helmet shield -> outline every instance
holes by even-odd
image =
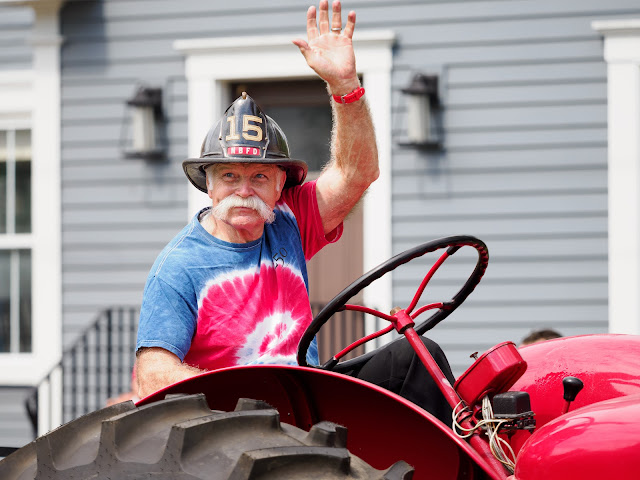
[[[250,163],[273,164],[281,166],[285,169],[287,174],[285,188],[301,184],[305,179],[308,168],[304,161],[291,159],[289,155],[289,148],[285,135],[275,121],[263,113],[250,96],[243,92],[242,96],[235,100],[228,108],[219,122],[209,130],[202,144],[200,158],[183,160],[183,168],[187,177],[194,186],[203,192],[207,192],[205,167],[217,163]]]

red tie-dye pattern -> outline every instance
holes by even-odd
[[[294,363],[298,340],[312,319],[307,291],[301,274],[285,267],[262,264],[259,272],[239,271],[237,276],[209,285],[201,297],[196,332],[189,351],[184,360],[187,364],[209,369],[254,363]]]

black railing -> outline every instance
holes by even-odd
[[[139,313],[139,307],[115,307],[102,312],[99,317],[64,355],[61,362],[63,383],[63,421],[74,419],[84,414],[104,407],[108,399],[130,390],[132,372],[135,359],[135,346]]]
[[[131,375],[135,359],[135,344],[139,312],[139,307],[127,307],[119,306],[102,311],[97,318],[73,344],[63,352],[62,359],[39,384],[32,395],[37,400],[39,391],[45,386],[49,396],[45,400],[46,405],[39,404],[33,397],[27,409],[36,429],[38,424],[38,417],[44,413],[51,423],[47,425],[41,425],[39,429],[41,433],[57,426],[60,421],[64,423],[105,406],[108,399],[130,390]],[[55,388],[56,378],[60,384],[62,399],[53,398],[60,389]],[[53,411],[61,404],[61,418]],[[37,415],[33,411],[34,405],[38,410]],[[43,407],[49,410],[43,412]]]
[[[27,408],[35,429],[43,408],[47,408],[46,418],[51,420],[45,425],[40,425],[40,434],[56,427],[60,421],[64,423],[104,407],[108,400],[130,390],[132,370],[135,360],[135,345],[139,312],[139,307],[125,307],[121,306],[107,309],[99,314],[96,320],[69,348],[65,349],[61,360],[33,391],[32,398],[28,399]],[[336,314],[320,332],[318,341],[321,361],[323,362],[355,340],[364,336],[364,314],[356,311],[344,311]],[[46,384],[47,397],[44,405],[37,406],[38,391]],[[314,303],[311,308],[314,316],[320,311],[324,304]],[[350,358],[365,351],[362,346],[345,358]],[[61,418],[54,413],[55,408],[61,408]],[[54,395],[61,390],[61,403]],[[57,380],[62,385],[56,390],[54,385]]]

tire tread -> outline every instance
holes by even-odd
[[[137,408],[131,401],[115,405],[84,416],[42,436],[0,462],[0,478],[8,480],[49,479],[99,479],[117,478],[128,479],[153,478],[157,480],[181,479],[244,480],[295,479],[410,480],[413,470],[406,462],[398,462],[384,471],[377,470],[347,451],[347,428],[324,421],[313,426],[309,432],[280,422],[279,413],[264,401],[240,399],[232,412],[211,411],[203,394],[175,396]]]

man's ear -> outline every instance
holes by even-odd
[[[209,166],[205,168],[205,176],[208,196],[212,199],[213,191],[213,174],[214,166]]]
[[[285,182],[286,184],[287,174],[286,170],[282,169],[279,169],[278,176],[277,190],[279,194],[281,194],[284,188]]]

